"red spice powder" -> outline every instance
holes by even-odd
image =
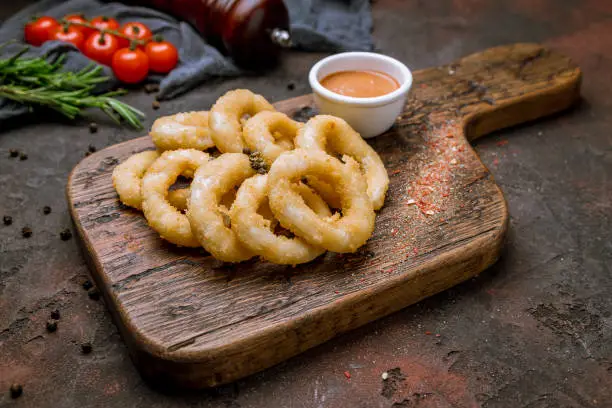
[[[459,127],[448,124],[423,133],[424,142],[430,150],[429,159],[433,159],[422,166],[419,170],[419,177],[407,187],[407,205],[416,204],[422,214],[429,216],[434,215],[444,210],[451,192],[450,188],[454,172],[461,168],[462,156],[460,152],[464,151],[463,141],[458,141]]]

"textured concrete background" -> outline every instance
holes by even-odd
[[[101,301],[91,300],[81,286],[89,275],[75,240],[61,241],[58,233],[71,225],[64,194],[67,175],[92,143],[97,149],[141,135],[107,124],[91,135],[85,125],[39,117],[0,126],[0,214],[13,216],[13,226],[0,225],[0,406],[59,407],[166,407],[175,406],[214,407],[612,407],[612,95],[612,3],[608,0],[530,0],[502,1],[472,0],[380,0],[373,4],[376,44],[380,51],[396,57],[416,69],[436,65],[491,46],[522,41],[542,42],[573,57],[584,71],[583,103],[574,110],[553,118],[495,134],[477,142],[477,150],[498,181],[509,202],[511,221],[508,242],[501,261],[477,278],[398,313],[340,337],[262,373],[212,391],[175,395],[162,394],[144,383],[129,360],[126,348]],[[124,99],[148,113],[147,126],[159,115],[208,107],[221,94],[230,88],[247,87],[275,101],[309,92],[305,73],[321,54],[288,54],[282,66],[265,76],[211,82],[178,99],[164,103],[158,112],[151,109],[152,97],[136,90]],[[44,326],[52,309],[61,311],[57,332],[48,334]],[[0,21],[28,2],[0,3]],[[8,390],[12,383],[23,384],[24,394],[14,401]],[[9,158],[9,148],[27,152],[28,160]],[[80,343],[90,340],[94,350],[88,355],[81,354]],[[28,240],[20,236],[23,226],[32,227],[33,235]],[[44,205],[52,206],[52,214],[41,213]],[[386,382],[380,378],[385,370],[390,374]],[[286,85],[293,81],[296,89],[290,91]]]

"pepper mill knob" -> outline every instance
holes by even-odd
[[[271,37],[272,42],[284,48],[288,48],[293,45],[290,34],[287,30],[276,28],[274,28],[270,34],[270,39]]]

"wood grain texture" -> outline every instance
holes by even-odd
[[[534,44],[520,44],[490,49],[443,66],[415,72],[411,97],[395,126],[387,134],[369,140],[387,166],[391,181],[385,206],[378,214],[374,236],[357,253],[344,255],[329,253],[308,264],[294,268],[275,265],[257,260],[235,265],[222,265],[202,250],[178,248],[161,240],[147,225],[141,213],[121,205],[111,183],[112,168],[133,153],[154,148],[147,136],[110,147],[86,158],[72,171],[67,189],[72,215],[95,279],[141,373],[150,380],[168,386],[200,388],[226,383],[273,365],[342,333],[360,326],[462,282],[484,270],[498,258],[509,219],[503,194],[468,142],[497,129],[528,121],[565,109],[579,98],[581,71],[565,57]],[[310,95],[276,103],[278,109],[303,119],[313,113]]]

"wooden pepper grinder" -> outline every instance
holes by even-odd
[[[228,55],[239,65],[250,68],[262,68],[270,66],[276,62],[281,50],[290,46],[291,42],[289,31],[289,17],[287,9],[282,0],[135,0],[140,4],[162,10],[187,21],[194,25],[207,41]]]

